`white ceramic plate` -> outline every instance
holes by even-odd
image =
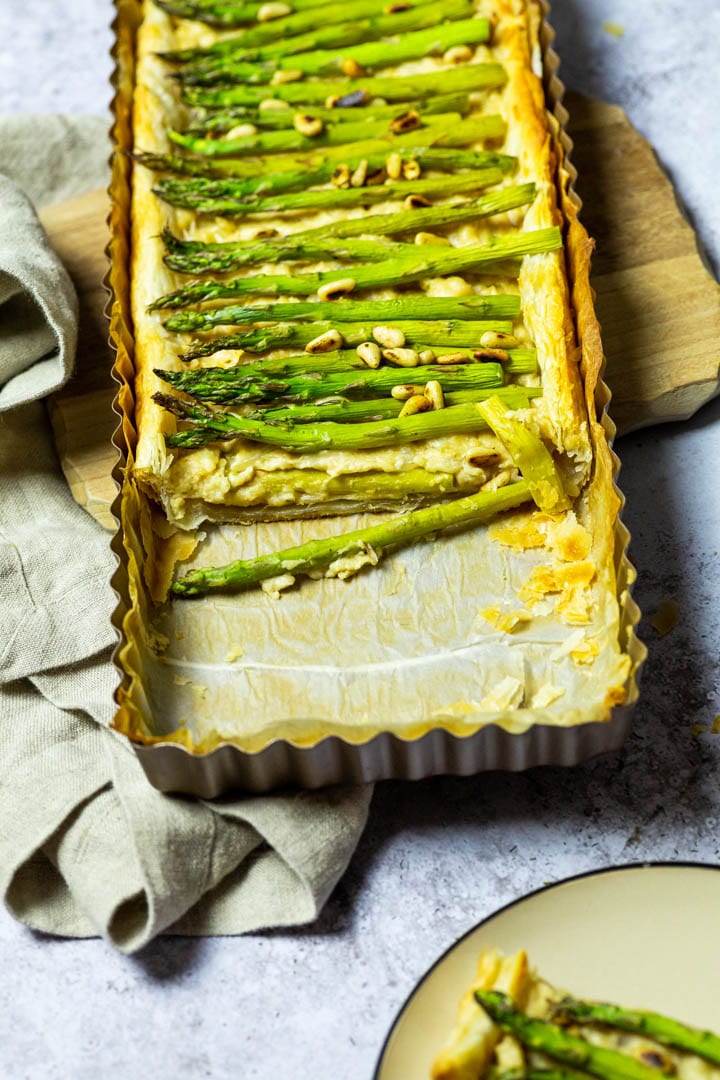
[[[507,953],[526,948],[530,961],[551,983],[576,995],[660,1011],[694,1025],[720,1030],[720,867],[682,863],[639,865],[597,871],[551,885],[512,903],[475,926],[440,958],[419,982],[393,1024],[382,1051],[374,1080],[429,1080],[431,1064],[453,1025],[460,997],[475,975],[479,953],[484,946],[494,946]]]

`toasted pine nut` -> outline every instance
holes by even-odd
[[[386,172],[384,166],[368,174],[365,182],[365,186],[373,186],[384,183],[386,176]]]
[[[436,362],[441,365],[464,363],[469,362],[471,358],[465,353],[459,352],[436,355]]]
[[[323,301],[332,300],[351,292],[355,289],[356,285],[355,279],[349,278],[344,279],[339,279],[331,282],[327,282],[319,287],[317,291],[318,298]]]
[[[430,200],[419,194],[409,194],[404,201],[404,205],[406,209],[413,209],[425,207],[430,207],[432,204]]]
[[[419,352],[419,360],[421,365],[425,365],[433,363],[435,361],[436,355],[434,351],[430,349],[426,349]]]
[[[428,232],[424,232],[420,231],[415,236],[415,244],[420,245],[443,246],[450,246],[450,241],[445,237]]]
[[[324,125],[322,119],[308,114],[300,113],[296,113],[293,118],[293,125],[296,131],[301,134],[310,137],[318,135],[322,132]]]
[[[419,178],[421,174],[421,165],[419,161],[413,158],[403,163],[403,177],[407,180],[415,180]]]
[[[342,61],[342,73],[349,77],[360,77],[364,74],[364,70],[358,62],[352,58],[348,57]]]
[[[403,166],[401,154],[394,152],[387,157],[385,166],[388,178],[394,180],[399,179],[402,174]]]
[[[434,410],[444,409],[445,405],[444,395],[440,382],[436,380],[429,380],[425,387],[425,396]]]
[[[419,126],[421,122],[421,118],[419,114],[416,110],[409,110],[391,121],[388,128],[391,133],[398,134],[413,130]]]
[[[296,69],[280,69],[275,71],[269,85],[276,86],[294,82],[301,80],[305,76],[303,71]]]
[[[369,368],[379,368],[381,361],[381,352],[379,347],[376,343],[368,341],[360,344],[356,350],[358,355]]]
[[[480,336],[480,345],[484,348],[497,348],[505,349],[519,345],[518,341],[513,335],[500,332],[487,331]]]
[[[244,124],[238,124],[231,128],[223,137],[228,140],[237,139],[254,135],[257,133],[257,129],[253,124],[248,123]]]
[[[325,101],[325,108],[330,109],[334,109],[338,103],[341,99],[339,95],[330,95]]]
[[[267,239],[276,237],[280,235],[279,230],[272,227],[269,227],[258,230],[254,235],[254,239]]]
[[[313,354],[333,351],[342,347],[343,339],[340,333],[335,329],[331,329],[313,339],[305,345],[305,352]]]
[[[466,63],[472,58],[473,52],[472,48],[467,45],[457,45],[448,49],[443,55],[444,62],[451,64],[461,64]]]
[[[368,167],[368,163],[367,159],[362,159],[352,173],[350,179],[350,186],[356,188],[362,187],[365,183],[367,177]]]
[[[424,394],[416,394],[407,399],[399,414],[400,418],[417,414],[422,412],[429,411],[432,407],[430,402]]]
[[[276,98],[264,98],[258,105],[258,112],[289,111],[291,106],[286,102]]]
[[[293,9],[289,4],[282,2],[269,2],[262,5],[259,10],[256,17],[258,22],[267,22],[290,14]]]
[[[351,180],[350,168],[346,163],[342,163],[336,167],[332,175],[332,184],[337,188],[349,188]]]
[[[397,0],[397,2],[390,3],[383,9],[385,14],[390,14],[408,10],[410,5],[402,0]]]
[[[410,384],[398,384],[391,389],[391,396],[397,400],[407,400],[414,395],[419,395],[424,394],[424,388],[422,385]]]
[[[488,361],[507,362],[509,359],[509,355],[507,351],[500,349],[484,349],[482,350],[474,351],[473,354],[474,359],[482,361]]]
[[[404,346],[406,340],[405,335],[400,329],[388,326],[381,325],[373,328],[372,333],[373,338],[381,345],[388,348],[398,348]]]
[[[418,354],[415,350],[407,348],[387,348],[382,351],[383,358],[401,367],[417,367],[419,360]]]

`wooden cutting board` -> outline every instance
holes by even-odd
[[[678,206],[675,195],[649,144],[639,135],[620,108],[568,93],[565,100],[572,119],[568,129],[576,145],[572,156],[580,177],[577,188],[584,204],[582,220],[597,244],[592,277],[607,359],[606,379],[613,393],[611,412],[620,434],[657,422],[686,419],[717,392],[720,369],[720,288],[706,269],[695,235]],[[118,420],[111,408],[115,390],[110,374],[112,358],[107,339],[104,290],[107,200],[104,190],[46,209],[41,216],[53,244],[75,281],[81,309],[77,370],[72,382],[50,400],[50,415],[60,460],[75,499],[109,530],[116,527],[109,509],[116,492],[110,473],[116,456],[110,440]]]

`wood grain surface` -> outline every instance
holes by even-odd
[[[694,232],[682,213],[671,185],[649,145],[633,127],[621,109],[568,92],[564,101],[572,117],[568,129],[575,143],[572,159],[580,173],[577,189],[583,201],[582,221],[597,243],[592,276],[607,359],[606,379],[613,393],[611,413],[620,435],[657,422],[686,419],[717,392],[720,369],[720,288],[707,269]],[[102,282],[106,271],[107,197],[103,190],[45,209],[41,216],[53,245],[73,277],[80,299],[80,332],[76,373],[70,383],[49,401],[50,416],[60,461],[75,499],[109,530],[116,528],[110,509],[116,490],[110,474],[116,455],[110,439],[118,421],[111,407],[116,388],[111,378],[112,354],[107,344],[106,295]]]

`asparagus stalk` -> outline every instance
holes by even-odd
[[[494,396],[478,404],[478,409],[490,427],[503,444],[529,486],[533,498],[540,509],[553,513],[568,508],[569,502],[563,486],[562,479],[550,453],[540,438],[514,417],[503,401]]]
[[[175,15],[181,18],[192,18],[199,22],[226,29],[253,24],[267,4],[263,2],[249,2],[222,0],[153,0],[169,15]],[[300,12],[308,12],[315,15],[315,21],[324,21],[322,13],[314,10],[320,8],[326,9],[335,4],[338,0],[292,0],[287,5],[291,13],[288,18]],[[172,53],[162,54],[182,62],[185,55],[195,53],[193,49]],[[279,15],[270,22],[284,22],[285,18]],[[260,23],[257,29],[268,24]]]
[[[690,1027],[658,1013],[626,1009],[607,1003],[593,1003],[567,998],[556,1006],[555,1015],[559,1021],[601,1024],[622,1030],[645,1035],[662,1043],[688,1052],[720,1065],[720,1036]]]
[[[329,97],[356,98],[367,101],[380,97],[389,102],[424,100],[440,94],[474,91],[502,86],[507,80],[507,73],[501,64],[481,63],[409,76],[386,76],[309,82],[305,80],[272,86],[255,86],[246,84],[216,89],[187,87],[182,90],[184,104],[211,108],[238,105],[256,105],[268,98],[274,98],[295,105],[323,105]]]
[[[348,123],[328,128],[319,136],[305,136],[294,130],[271,131],[233,139],[206,139],[170,129],[168,136],[172,142],[195,154],[208,157],[227,157],[281,151],[320,151],[318,157],[299,163],[311,168],[330,160],[342,162],[347,154],[364,154],[404,147],[459,147],[482,139],[502,137],[505,133],[506,124],[498,115],[471,117],[463,120],[458,114],[432,115],[427,125],[399,135],[393,135],[384,120],[379,123]],[[271,160],[284,171],[285,161],[289,161],[293,167],[297,159],[277,157]]]
[[[354,451],[375,449],[406,444],[436,437],[466,433],[472,434],[485,427],[475,402],[393,419],[353,423],[318,422],[295,425],[291,423],[269,422],[233,415],[233,427],[237,436],[290,451],[297,451],[308,454],[328,450]],[[168,446],[174,446],[174,436],[166,436]],[[170,398],[160,402],[169,408],[169,402],[178,400]]]
[[[366,321],[376,325],[383,325],[398,319],[409,321],[446,318],[479,321],[503,317],[516,318],[520,312],[520,302],[517,296],[505,294],[492,295],[474,295],[458,298],[432,297],[417,295],[378,301],[296,301],[278,302],[260,306],[239,305],[207,311],[188,311],[171,316],[165,324],[169,330],[178,332],[207,330],[217,326],[240,325],[262,321],[331,319],[339,323]]]
[[[353,142],[388,135],[388,120],[384,117],[374,121],[362,120],[340,124],[327,124],[319,135],[306,136],[293,127],[277,130],[259,131],[255,134],[229,139],[213,138],[209,139],[186,132],[168,131],[170,140],[195,154],[206,156],[233,156],[254,155],[279,151],[304,151],[327,147],[344,146]],[[434,133],[438,133],[448,126],[456,124],[463,118],[457,113],[434,115],[426,125],[414,127],[415,140],[423,143],[425,139],[432,141]]]
[[[225,83],[269,84],[277,71],[289,70],[307,75],[343,75],[351,64],[353,70],[368,70],[391,67],[416,59],[440,55],[453,46],[483,44],[490,39],[490,22],[483,18],[470,18],[437,24],[437,15],[433,24],[428,28],[400,34],[391,39],[377,40],[337,49],[318,49],[255,61],[228,60],[223,69],[222,78]]]
[[[339,373],[352,383],[354,372],[365,373],[378,368],[369,369],[355,350],[339,350],[317,355],[303,353],[299,355],[260,359],[243,363],[233,368],[221,367],[206,367],[192,370],[191,375],[196,376],[210,372],[210,378],[215,378],[214,372],[233,372],[228,378],[232,382],[239,378],[279,379],[311,373],[314,379],[319,373]],[[460,365],[497,363],[494,359],[482,359],[485,354],[483,350],[456,349],[451,347],[452,352],[448,349],[447,355],[463,356],[463,360],[451,363],[425,364],[412,368],[404,368],[390,364],[381,369],[395,373],[395,379],[391,386],[398,382],[410,380],[416,382],[415,373],[420,370],[434,370],[442,379],[442,371],[457,371]],[[502,362],[502,369],[507,374],[528,374],[537,370],[537,358],[535,349],[514,349],[506,353],[508,360]],[[442,347],[434,351],[437,358],[443,357]],[[219,375],[221,380],[227,376]]]
[[[204,22],[210,25],[227,28],[252,23],[256,20],[265,4],[265,0],[229,3],[225,0],[153,0],[157,5],[168,14]],[[336,0],[292,0],[290,6],[294,12],[324,7],[333,4]]]
[[[253,252],[263,251],[262,260],[271,259],[282,245],[284,259],[286,250],[315,252],[322,245],[323,254],[327,254],[327,241],[331,238],[347,238],[364,235],[385,236],[440,227],[452,227],[463,222],[507,211],[531,202],[535,194],[534,184],[525,184],[489,193],[485,197],[457,206],[423,207],[392,214],[379,214],[338,221],[309,230],[270,239],[266,241],[213,243],[181,240],[166,229],[162,235],[168,252],[166,262],[174,270],[185,273],[224,272],[255,261]],[[333,245],[333,252],[343,248]]]
[[[558,227],[551,227],[492,238],[487,244],[454,248],[407,245],[405,254],[377,263],[353,267],[351,278],[336,270],[294,275],[257,275],[220,281],[199,282],[161,297],[151,305],[151,310],[185,307],[191,303],[250,295],[309,295],[336,282],[353,283],[340,291],[348,292],[362,289],[401,285],[427,278],[471,271],[501,260],[556,250],[562,246],[562,236]]]
[[[244,414],[246,418],[261,419],[270,422],[300,423],[334,421],[345,423],[356,423],[360,421],[376,421],[398,417],[404,403],[388,397],[363,401],[350,401],[345,399],[302,405],[292,403],[278,407],[263,408]],[[188,418],[195,421],[196,426],[166,437],[167,444],[173,448],[196,449],[211,442],[233,440],[240,434],[233,425],[233,414],[214,411],[205,416],[197,406],[178,406],[178,400],[158,393],[155,399],[184,420]],[[540,395],[541,391],[514,387],[500,389],[456,392],[445,395],[445,403],[448,407],[482,400],[488,394],[500,393],[511,408],[526,408],[531,398]]]
[[[158,172],[212,179],[234,178],[245,183],[243,194],[266,194],[281,191],[304,189],[315,184],[324,183],[331,179],[338,163],[334,158],[326,161],[326,154],[312,155],[310,161],[283,157],[279,163],[283,171],[278,170],[278,159],[271,155],[244,159],[226,158],[197,158],[138,152],[133,155],[137,162]],[[450,148],[421,147],[389,144],[387,140],[372,140],[360,142],[361,149],[343,155],[343,163],[353,169],[365,159],[370,174],[385,167],[389,152],[398,153],[403,162],[414,160],[420,162],[423,168],[449,172],[464,168],[479,169],[490,167],[509,173],[518,162],[515,157],[490,151],[474,151]],[[381,148],[366,152],[368,145],[377,146],[380,141]],[[285,164],[289,162],[290,166],[286,172]]]
[[[178,74],[185,84],[204,85],[227,81],[228,72],[236,70],[237,65],[262,63],[315,50],[353,46],[376,41],[386,36],[421,30],[437,26],[438,18],[436,7],[427,0],[425,4],[362,18],[352,10],[352,19],[338,24],[318,25],[316,12],[313,26],[307,33],[296,35],[282,35],[274,40],[253,45],[246,41],[238,42],[232,52],[211,58],[201,58],[184,65]],[[472,0],[444,0],[443,19],[448,22],[471,16],[473,9]]]
[[[303,347],[316,338],[336,328],[330,320],[308,323],[277,323],[271,326],[256,328],[217,338],[207,342],[197,342],[180,356],[183,361],[188,362],[225,350],[241,350],[247,353],[261,353],[277,348]],[[407,345],[419,351],[426,346],[430,348],[439,347],[448,351],[464,346],[480,349],[480,337],[487,332],[512,334],[512,323],[508,320],[496,320],[485,322],[479,327],[477,323],[454,320],[430,321],[419,320],[394,322],[392,327],[404,333]],[[361,323],[342,323],[342,339],[347,346],[356,346],[373,339],[373,324]]]
[[[201,401],[219,404],[275,402],[283,400],[300,404],[331,396],[358,396],[387,393],[395,386],[408,380],[397,368],[387,368],[344,371],[313,370],[282,376],[272,376],[265,372],[249,372],[244,364],[237,368],[209,368],[178,372],[155,368],[155,374],[170,385]],[[449,365],[443,368],[424,366],[412,369],[412,383],[423,384],[436,379],[445,391],[486,389],[503,386],[504,378],[500,364],[488,362],[455,366]],[[471,421],[476,425],[481,422],[477,411]],[[459,414],[467,420],[469,414]]]
[[[389,121],[396,120],[411,108],[422,117],[450,113],[467,114],[470,106],[469,95],[465,93],[438,95],[433,101],[384,105],[372,105],[347,108],[311,106],[302,113],[327,124],[336,124]],[[186,131],[195,135],[210,134],[215,138],[239,124],[250,124],[262,129],[281,129],[294,127],[296,112],[291,107],[260,110],[241,107],[224,111],[203,110],[201,115],[193,117]]]
[[[387,0],[353,0],[352,9],[336,0],[329,0],[321,13],[314,9],[294,12],[250,27],[238,36],[222,40],[208,47],[166,52],[161,55],[171,62],[185,64],[232,55],[249,48],[275,41],[293,38],[313,30],[321,23],[323,27],[347,23],[350,9],[357,22],[384,13],[387,6]],[[403,0],[403,8],[415,8],[432,0]],[[236,5],[224,4],[225,11],[231,11]]]
[[[533,1019],[516,1009],[509,997],[499,991],[487,990],[475,990],[475,997],[493,1021],[502,1031],[513,1035],[528,1048],[542,1052],[555,1059],[605,1080],[655,1080],[668,1074],[661,1072],[617,1051],[597,1046],[565,1031],[560,1027],[546,1021]]]
[[[501,512],[520,505],[528,500],[528,488],[522,481],[493,492],[482,492],[463,498],[411,512],[381,524],[330,538],[312,541],[294,548],[248,560],[239,560],[224,567],[193,570],[173,584],[170,591],[173,596],[186,597],[202,595],[214,590],[240,590],[256,584],[263,580],[285,574],[311,573],[327,570],[336,559],[372,552],[379,558],[389,549],[417,541],[447,528],[480,524]]]

